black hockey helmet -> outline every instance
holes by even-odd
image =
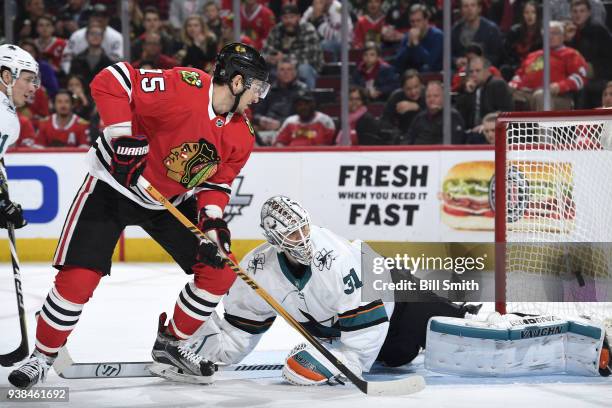
[[[242,75],[247,83],[252,79],[256,79],[265,82],[268,80],[268,70],[267,63],[257,50],[243,43],[230,43],[222,48],[216,59],[217,60],[213,76],[214,81],[220,83],[229,83],[234,76],[238,74]]]

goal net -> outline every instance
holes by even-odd
[[[612,326],[612,111],[594,109],[593,111],[512,113],[501,115],[498,120],[496,132],[496,175],[495,182],[496,240],[498,244],[498,258],[496,268],[496,294],[498,310],[502,312],[517,312],[533,314],[551,314],[563,317],[584,315]]]

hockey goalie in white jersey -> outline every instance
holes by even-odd
[[[283,196],[275,196],[265,201],[261,213],[261,227],[268,242],[259,246],[246,255],[241,263],[242,268],[251,276],[314,336],[325,340],[323,344],[351,370],[358,375],[368,371],[377,359],[391,366],[403,365],[412,360],[424,346],[427,321],[434,315],[462,317],[468,312],[477,312],[479,306],[457,305],[433,294],[425,303],[384,303],[380,300],[361,302],[361,241],[350,242],[330,231],[311,224],[308,213],[295,201]],[[276,312],[239,278],[233,285],[224,299],[225,312],[223,318],[215,313],[203,328],[195,335],[192,350],[211,361],[228,364],[238,363],[255,348],[262,336],[275,320]],[[284,379],[296,385],[332,384],[343,381],[338,370],[312,347],[305,344],[299,344],[289,353],[282,371]],[[187,381],[191,379],[158,366],[153,368],[153,373],[170,379]]]

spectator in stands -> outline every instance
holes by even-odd
[[[32,56],[39,64],[39,72],[41,79],[41,85],[52,98],[59,88],[58,80],[55,72],[51,65],[46,61],[40,59],[40,52],[34,40],[26,39],[21,41],[19,45],[22,48],[32,55]]]
[[[123,59],[123,37],[119,32],[108,25],[108,17],[106,7],[102,4],[96,4],[93,8],[88,21],[88,26],[77,30],[71,36],[67,46],[65,47],[62,58],[62,68],[67,74],[71,71],[70,66],[73,58],[77,55],[82,53],[88,48],[89,44],[87,36],[88,27],[99,26],[102,29],[103,35],[101,46],[107,56],[113,61],[117,61]]]
[[[268,63],[274,66],[285,56],[289,56],[295,59],[298,65],[298,77],[307,84],[310,89],[314,89],[319,70],[321,69],[323,61],[323,55],[319,38],[314,26],[310,23],[300,22],[300,18],[298,8],[294,5],[288,4],[283,7],[281,22],[272,29],[264,45],[262,53]]]
[[[35,23],[39,17],[45,14],[45,5],[43,0],[26,0],[23,12],[18,15],[14,22],[14,33],[16,34],[16,38],[21,39],[35,36]]]
[[[466,144],[486,144],[495,145],[495,132],[496,120],[498,116],[498,112],[492,112],[485,115],[480,126],[481,132],[479,133],[471,133],[465,136],[467,137]]]
[[[404,36],[395,58],[395,65],[397,72],[401,74],[407,69],[415,69],[420,72],[431,72],[440,71],[442,67],[443,35],[442,31],[435,27],[430,25],[429,21],[430,15],[429,10],[422,4],[415,4],[410,9],[410,29]]]
[[[140,68],[140,64],[144,61],[151,63],[158,69],[170,69],[175,66],[179,65],[177,60],[169,56],[162,53],[162,49],[161,36],[156,33],[153,32],[146,34],[145,40],[140,58],[133,63],[133,67]]]
[[[482,120],[488,113],[500,111],[513,111],[513,103],[511,91],[507,83],[502,79],[493,77],[488,69],[490,64],[484,57],[473,57],[469,63],[469,78],[465,84],[466,93],[461,95],[457,98],[456,109],[461,113],[467,132],[482,134]]]
[[[323,113],[316,110],[316,104],[313,95],[307,90],[298,91],[295,102],[295,110],[297,114],[288,117],[283,123],[275,142],[275,146],[292,146],[290,147],[305,146],[329,145],[333,144],[335,132],[335,125],[331,117]]]
[[[550,0],[551,20],[560,21],[570,20],[571,16],[571,0]],[[606,26],[606,17],[607,15],[605,7],[602,0],[589,0],[591,9],[591,17],[593,22],[602,25]]]
[[[209,0],[204,6],[203,11],[205,21],[208,27],[215,35],[217,39],[221,39],[222,18],[221,20],[220,9],[217,3],[213,0]]]
[[[367,106],[368,97],[364,88],[353,86],[349,90],[349,99],[348,103],[349,113],[349,120],[350,136],[349,140],[351,145],[377,145],[390,144],[380,138],[380,128],[379,121],[368,111]],[[342,132],[340,131],[335,142],[340,145],[343,141],[341,136]]]
[[[609,81],[606,85],[605,89],[603,90],[602,97],[601,107],[604,108],[612,108],[612,81]]]
[[[472,43],[479,43],[483,49],[484,55],[494,66],[498,66],[502,60],[503,50],[503,44],[500,30],[493,22],[481,16],[482,7],[481,4],[482,0],[461,0],[461,20],[453,26],[451,35],[452,49],[452,55],[454,59],[458,58],[464,55],[465,47]]]
[[[588,74],[589,80],[580,94],[579,103],[579,108],[593,108],[599,105],[600,96],[607,83],[612,77],[612,71],[610,65],[612,62],[612,37],[608,29],[599,23],[593,22],[591,10],[591,3],[587,0],[572,0],[571,5],[571,13],[572,21],[576,27],[576,31],[573,37],[566,45],[576,49],[586,59],[588,66]]]
[[[234,17],[231,13],[226,16],[222,17],[221,36],[217,44],[217,50],[218,52],[222,49],[225,44],[231,43],[235,41],[234,37],[233,22]],[[252,40],[244,35],[240,35],[240,42],[254,47]]]
[[[353,84],[363,87],[369,99],[374,100],[386,100],[389,95],[399,87],[399,77],[393,68],[382,59],[379,44],[372,42],[366,42],[362,56],[362,60],[358,66],[356,72],[351,78]]]
[[[299,91],[307,90],[306,84],[297,79],[297,69],[295,61],[288,57],[286,57],[277,64],[276,74],[276,80],[272,85],[268,95],[254,106],[254,123],[259,130],[268,131],[277,131],[286,118],[295,113],[294,107],[296,98]]]
[[[18,112],[18,118],[20,126],[20,131],[18,139],[14,146],[17,147],[29,147],[27,143],[29,143],[28,141],[24,145],[24,141],[35,140],[36,132],[32,123],[30,119],[22,114]]]
[[[82,77],[86,84],[89,84],[95,75],[103,69],[114,62],[106,53],[102,46],[104,31],[99,25],[91,25],[86,30],[86,37],[88,45],[86,49],[75,57],[71,64],[70,75],[78,75]]]
[[[54,99],[54,109],[55,113],[40,122],[38,132],[35,140],[24,140],[23,144],[32,147],[89,147],[89,122],[73,113],[73,102],[70,91],[65,90],[59,90]]]
[[[424,90],[419,74],[416,70],[407,70],[402,77],[402,88],[397,90],[391,94],[385,106],[382,118],[382,122],[391,125],[397,129],[402,136],[406,134],[414,117],[425,107]]]
[[[529,53],[542,48],[542,24],[538,4],[533,0],[528,0],[523,5],[520,23],[513,25],[507,34],[505,40],[505,59],[504,64],[501,68],[505,78],[510,79],[522,61]]]
[[[581,90],[587,80],[587,63],[578,51],[563,44],[564,34],[564,26],[562,22],[551,21],[549,30],[550,34],[550,76],[551,82],[550,87],[552,110],[567,110],[572,108],[574,93]],[[510,84],[513,89],[513,98],[516,105],[523,106],[527,105],[530,110],[543,110],[543,49],[528,54],[521,64]]]
[[[73,101],[73,111],[79,116],[89,121],[95,108],[93,101],[89,93],[88,88],[81,77],[77,75],[70,75],[67,80],[67,90],[71,93]]]
[[[214,34],[208,28],[201,15],[191,15],[185,20],[181,33],[181,37],[184,47],[177,55],[181,58],[181,65],[198,68],[211,73],[214,64],[217,52],[217,40]]]
[[[200,14],[203,10],[204,6],[208,0],[171,0],[169,12],[169,23],[177,33],[181,30],[184,20],[189,16],[195,14]]]
[[[441,82],[437,81],[430,81],[426,87],[426,109],[418,113],[412,122],[404,139],[400,139],[400,144],[412,144],[416,145],[431,144],[443,144],[444,140],[443,133],[443,87]],[[451,108],[451,144],[462,144],[465,142],[464,125],[461,115],[453,108]]]
[[[42,58],[50,64],[56,74],[61,71],[60,66],[63,51],[67,43],[65,39],[54,36],[55,27],[54,26],[55,19],[52,15],[46,14],[40,17],[39,17],[36,23],[36,30],[38,37],[34,40]]]
[[[353,48],[358,49],[362,49],[366,42],[374,42],[380,46],[382,41],[381,33],[385,22],[385,15],[382,10],[382,0],[368,0],[364,14],[358,18],[355,28],[353,38]]]
[[[311,23],[315,28],[321,40],[321,48],[326,52],[330,53],[332,61],[338,61],[343,40],[341,36],[341,15],[342,3],[337,0],[313,0],[312,4],[306,11],[301,19],[301,23]],[[352,20],[348,19],[348,39],[344,40],[350,43],[352,39],[353,29]]]
[[[410,8],[412,1],[410,0],[398,0],[397,3],[388,10],[385,19],[385,25],[382,30],[381,34],[385,45],[392,46],[399,43],[403,39],[404,35],[410,28]]]
[[[483,57],[483,52],[482,47],[476,43],[472,43],[466,47],[464,56],[456,59],[457,67],[455,74],[452,76],[451,87],[452,92],[457,92],[461,93],[465,92],[465,85],[469,77],[467,73],[468,64],[471,59],[475,57]],[[499,69],[492,65],[490,65],[489,70],[492,75],[497,78],[502,78],[502,75]]]
[[[56,25],[56,34],[61,37],[66,38],[70,38],[71,35],[80,28],[84,27],[88,24],[89,14],[88,8],[90,8],[88,0],[69,0],[65,5],[58,10],[58,21]]]
[[[162,53],[168,55],[173,55],[178,50],[174,39],[162,30],[162,23],[159,11],[156,7],[151,6],[144,8],[143,15],[143,22],[144,32],[133,42],[131,50],[132,60],[138,59],[142,52],[144,44],[147,34],[152,33],[160,34],[159,35],[161,39]]]
[[[272,28],[276,23],[274,14],[266,5],[258,3],[258,0],[244,0],[240,8],[241,18],[241,26],[242,32],[252,40],[257,50],[262,49],[264,42]]]
[[[145,31],[144,24],[144,14],[138,3],[138,0],[128,0],[128,16],[130,24],[130,37],[131,41],[138,37]]]

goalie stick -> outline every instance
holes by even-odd
[[[74,362],[65,346],[60,349],[57,357],[54,362],[53,367],[57,374],[61,377],[67,379],[119,378],[148,377],[156,377],[148,370],[154,363],[153,361],[131,362],[104,362],[78,363]],[[218,365],[218,371],[278,371],[282,370],[283,364],[239,364],[235,365]]]
[[[264,289],[251,277],[246,274],[239,265],[235,262],[223,251],[218,248],[219,255],[223,257],[232,270],[250,287],[295,329],[317,350],[363,393],[370,395],[404,395],[420,391],[426,386],[423,376],[415,375],[400,380],[388,381],[366,381],[355,374],[330,352],[296,320]],[[161,204],[186,227],[201,240],[213,242],[201,231],[141,175],[137,183]]]
[[[19,260],[17,254],[15,240],[14,228],[11,223],[7,223],[7,227],[9,242],[16,295],[20,328],[21,340],[19,346],[13,351],[7,354],[0,355],[0,365],[6,367],[11,366],[15,363],[21,361],[29,355],[29,350],[25,312],[23,298],[22,285],[21,281]],[[8,193],[8,184],[3,169],[0,169],[0,188]]]

